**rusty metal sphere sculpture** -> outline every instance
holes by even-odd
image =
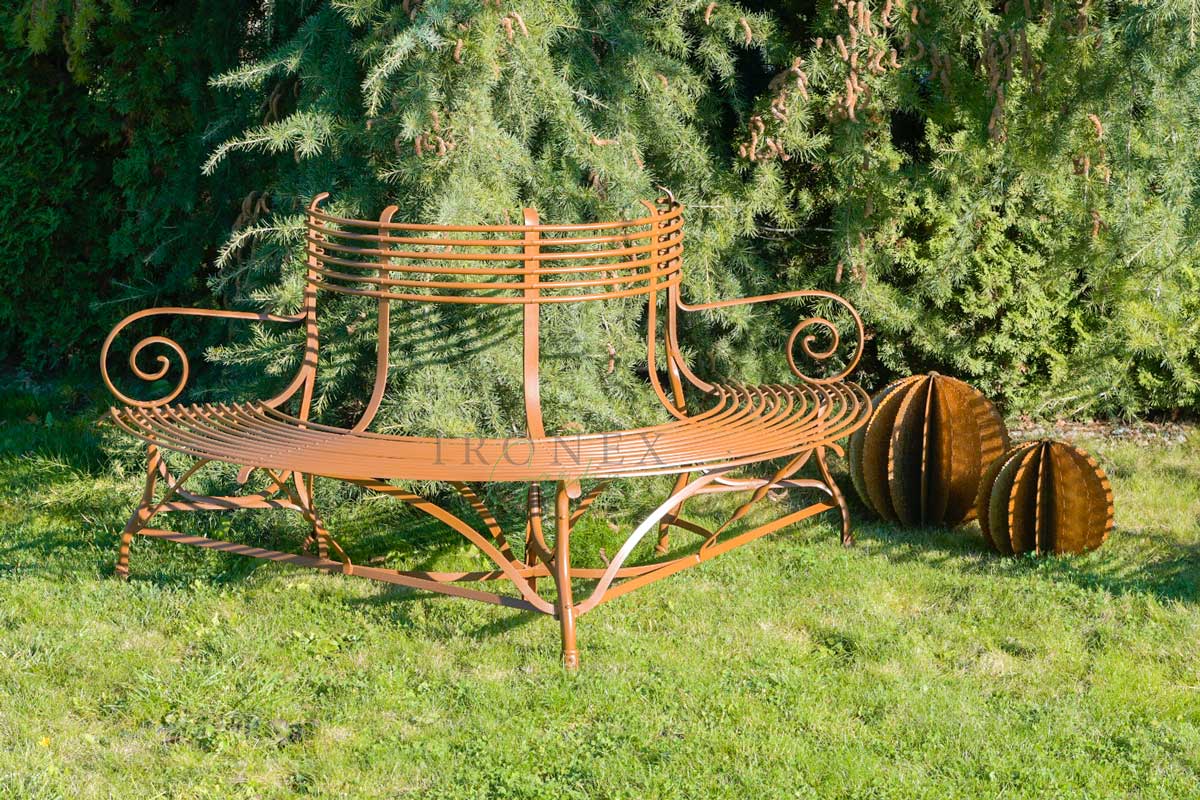
[[[1008,447],[1009,441],[1004,422],[992,403],[976,389],[961,381],[934,373],[907,377],[887,386],[873,398],[874,411],[867,425],[852,436],[849,446],[849,463],[853,484],[865,504],[886,520],[907,524],[959,524],[973,518],[981,474]]]
[[[976,503],[978,519],[986,541],[1000,553],[1010,555],[1029,552],[1046,553],[1080,553],[1097,548],[1107,539],[1114,522],[1113,492],[1105,473],[1090,454],[1069,444],[1051,440],[1041,440],[1021,444],[1008,451],[990,467],[984,478]]]

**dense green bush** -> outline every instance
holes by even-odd
[[[0,233],[6,268],[0,272],[0,359],[40,370],[77,361],[92,370],[101,335],[128,310],[158,303],[203,301],[207,294],[204,278],[238,208],[219,183],[205,178],[199,169],[211,145],[205,138],[225,99],[208,88],[208,75],[236,62],[246,20],[236,0],[210,0],[204,3],[144,3],[98,8],[91,2],[72,3],[73,16],[60,18],[60,3],[40,2],[0,11],[5,47],[0,56],[0,77],[5,87],[0,125],[0,208],[6,223]]]
[[[9,215],[56,214],[54,195],[94,186],[96,204],[126,211],[86,222],[87,242],[105,242],[100,256],[57,241],[7,278],[23,287],[5,292],[7,303],[63,257],[86,274],[125,282],[187,280],[217,263],[209,284],[223,302],[291,309],[299,295],[298,209],[313,193],[329,189],[342,210],[372,215],[392,201],[412,220],[498,220],[529,203],[555,221],[611,215],[668,185],[689,207],[686,293],[692,300],[810,285],[844,292],[860,305],[871,329],[866,380],[933,367],[972,380],[1016,411],[1067,414],[1195,410],[1200,402],[1200,272],[1195,253],[1200,83],[1193,7],[1182,0],[1112,4],[1017,2],[708,4],[704,0],[469,3],[457,0],[266,3],[217,18],[213,1],[148,11],[92,1],[58,21],[75,64],[91,63],[86,105],[155,95],[176,114],[153,126],[161,175],[143,170],[103,188],[105,155],[137,148],[65,135],[40,157],[76,165]],[[415,431],[420,406],[434,405],[436,430],[519,426],[515,345],[502,319],[408,309],[397,326],[396,401],[383,409],[384,428]],[[635,394],[640,314],[629,304],[549,312],[551,415],[560,423],[621,424],[648,408]],[[776,317],[731,312],[689,329],[689,347],[707,369],[746,376],[778,374],[778,354],[763,352]],[[362,397],[370,344],[370,307],[334,301],[326,305],[325,398]],[[493,337],[475,356],[483,374],[469,385],[447,364],[418,359],[403,348],[407,333],[430,326],[445,340]],[[55,93],[78,94],[64,79],[35,81],[39,62],[10,53],[6,70],[30,87],[13,102],[57,135],[65,105],[45,110]],[[146,41],[156,23],[180,52],[167,58],[176,77],[126,72],[113,40]],[[264,330],[216,353],[219,360],[280,372],[283,342]],[[30,45],[52,47],[42,3],[10,28]],[[192,227],[174,249],[154,250],[162,224]],[[39,323],[9,310],[0,317],[35,342]],[[25,123],[0,135],[11,140],[34,127]],[[154,259],[117,262],[136,251]],[[81,233],[73,216],[61,234]],[[621,368],[607,371],[610,346]]]

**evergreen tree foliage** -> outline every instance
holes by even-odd
[[[791,214],[776,173],[736,167],[728,132],[753,101],[736,80],[735,63],[746,50],[738,23],[698,27],[691,15],[645,3],[581,4],[544,3],[517,9],[464,3],[426,4],[342,3],[316,6],[272,52],[216,79],[216,84],[268,97],[282,91],[295,99],[279,117],[269,113],[214,150],[209,169],[254,151],[278,165],[264,193],[293,200],[294,215],[276,214],[247,245],[254,251],[235,266],[228,258],[214,285],[223,292],[234,277],[262,286],[252,297],[271,308],[294,310],[301,301],[300,201],[328,188],[340,212],[371,218],[388,202],[400,205],[399,219],[450,222],[512,222],[530,204],[548,221],[604,219],[637,212],[639,199],[658,197],[666,185],[692,209],[688,237],[688,296],[709,299],[775,286],[774,259],[745,245],[759,217]],[[522,430],[519,318],[511,309],[471,312],[455,307],[400,308],[392,390],[380,415],[385,429],[457,435],[479,431],[514,434]],[[653,419],[653,403],[638,372],[645,369],[644,299],[543,308],[543,393],[548,425],[559,430],[623,428]],[[367,397],[375,329],[371,304],[322,296],[321,318],[327,331],[319,408],[340,407]],[[727,334],[707,347],[715,353],[742,337],[748,314],[726,320]],[[217,351],[226,360],[253,363],[263,342]],[[750,15],[766,37],[773,28],[767,15]],[[441,344],[424,354],[408,341],[431,341]],[[778,347],[775,375],[785,362]],[[276,348],[261,366],[275,365]]]
[[[777,0],[767,5],[703,0],[564,0],[279,0],[228,11],[220,46],[237,48],[237,66],[205,70],[204,37],[181,37],[176,5],[151,5],[183,49],[175,68],[188,82],[213,75],[206,89],[180,95],[223,99],[165,132],[162,141],[197,143],[166,172],[177,189],[139,184],[121,202],[137,207],[136,191],[173,200],[191,229],[187,244],[216,252],[210,287],[225,304],[292,311],[300,304],[302,205],[317,192],[331,190],[337,211],[367,217],[396,202],[401,220],[474,222],[510,221],[531,204],[549,221],[588,220],[629,213],[667,187],[687,205],[686,297],[692,301],[802,287],[838,290],[858,304],[871,331],[864,381],[874,385],[896,374],[934,368],[970,380],[1013,410],[1058,414],[1192,410],[1200,405],[1200,273],[1195,252],[1200,93],[1194,4],[1180,0],[1126,2]],[[453,433],[520,430],[517,322],[512,314],[414,306],[396,310],[393,390],[379,422],[385,430]],[[649,417],[653,405],[641,391],[643,320],[637,302],[549,308],[544,313],[546,400],[552,426],[615,427]],[[732,309],[685,322],[688,353],[701,373],[756,379],[783,378],[779,335],[800,310]],[[58,29],[73,74],[116,88],[123,78],[102,58],[104,31],[127,30],[148,8],[113,0],[28,4],[8,27],[30,47],[54,49]],[[322,410],[348,412],[368,394],[374,331],[372,306],[323,296]],[[290,372],[294,340],[267,328],[212,352],[218,360],[269,377]],[[147,243],[158,219],[145,215],[130,227]],[[197,26],[220,2],[191,3]],[[452,357],[465,346],[471,371]],[[198,272],[191,254],[180,269]]]
[[[276,27],[276,47],[214,81],[255,98],[290,88],[297,101],[287,114],[248,126],[215,149],[208,164],[275,157],[269,192],[295,201],[329,187],[347,213],[371,214],[391,201],[411,220],[498,221],[534,204],[550,220],[591,219],[621,213],[666,185],[689,207],[685,295],[698,300],[800,286],[836,289],[858,301],[872,330],[874,378],[933,367],[965,377],[1017,409],[1073,414],[1196,406],[1198,396],[1195,237],[1197,83],[1193,8],[1187,3],[884,2],[782,3],[755,8],[728,2],[485,2],[348,0],[318,5]],[[638,370],[638,311],[631,305],[618,311],[556,311],[548,339],[563,347],[561,422],[586,417],[599,424],[623,424],[632,407],[598,402],[600,391]],[[485,420],[517,425],[504,412],[516,386],[515,362],[508,351],[486,364],[471,401],[453,373],[397,357],[400,405],[390,416],[403,429],[427,404],[443,410],[439,430],[467,429]],[[778,317],[742,310],[704,320],[716,330],[695,333],[692,352],[717,373],[773,375],[765,336]],[[300,289],[296,215],[265,226],[267,237],[239,267],[224,267],[217,286],[248,271],[266,282],[254,298],[278,308],[295,307]],[[478,330],[475,318],[416,310],[422,324]],[[341,382],[362,387],[348,352],[337,352]],[[253,345],[221,352],[226,357],[253,361]],[[618,352],[621,370],[606,374],[609,345]]]

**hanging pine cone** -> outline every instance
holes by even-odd
[[[976,503],[977,513],[985,541],[999,552],[1009,555],[1029,552],[1046,553],[1079,553],[1099,547],[1107,538],[1114,522],[1113,493],[1108,479],[1093,457],[1084,451],[1063,442],[1042,440],[1022,444],[1008,451],[992,465],[984,477]]]
[[[972,519],[982,471],[1008,447],[1008,433],[995,407],[978,390],[958,380],[933,373],[909,377],[891,384],[873,398],[874,411],[867,425],[851,437],[848,457],[853,484],[865,504],[885,519],[906,524],[958,524]]]

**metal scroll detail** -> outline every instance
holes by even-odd
[[[163,379],[170,370],[171,360],[166,355],[160,354],[156,357],[159,369],[152,371],[144,370],[138,363],[139,357],[146,348],[155,345],[164,345],[179,357],[181,373],[178,381],[169,394],[158,400],[143,404],[119,393],[108,380],[106,370],[104,376],[109,389],[123,401],[130,404],[145,405],[155,405],[167,403],[176,398],[184,388],[190,373],[190,363],[184,350],[175,340],[164,336],[148,336],[137,342],[130,353],[128,361],[131,372],[143,381],[152,382]]]
[[[246,320],[264,322],[296,323],[307,319],[305,314],[287,316],[253,312],[226,311],[175,307],[164,307],[145,310],[128,315],[110,331],[101,348],[100,365],[102,380],[113,396],[125,405],[140,408],[153,408],[165,405],[177,398],[185,389],[190,373],[190,362],[184,349],[175,339],[161,335],[146,336],[136,342],[130,352],[127,363],[133,375],[144,382],[151,383],[165,378],[172,366],[172,360],[168,355],[160,353],[154,357],[156,368],[147,368],[141,363],[143,354],[152,346],[166,347],[178,360],[180,377],[165,395],[149,400],[140,400],[130,397],[116,388],[108,370],[108,355],[115,340],[132,323],[151,316],[182,316]],[[299,384],[306,370],[303,366],[300,373],[285,392],[290,395]]]
[[[818,316],[810,317],[799,322],[789,336],[786,348],[786,355],[789,368],[795,376],[808,383],[827,384],[842,381],[855,369],[862,355],[865,342],[865,333],[863,323],[857,309],[841,296],[821,291],[808,291],[793,296],[821,297],[839,304],[845,308],[852,318],[855,326],[856,346],[852,356],[844,367],[834,375],[824,378],[817,378],[802,372],[796,363],[794,352],[798,338],[801,350],[807,358],[816,363],[824,362],[836,355],[842,342],[838,326],[826,318]],[[818,338],[812,328],[824,329],[830,340],[829,346],[823,350],[812,349]]]
[[[676,304],[681,311],[692,312],[796,298],[816,299],[829,301],[841,306],[852,319],[855,331],[855,347],[843,367],[834,374],[824,377],[815,377],[801,370],[796,361],[795,350],[799,349],[807,359],[817,364],[832,359],[841,350],[842,336],[838,325],[827,317],[814,315],[801,320],[792,330],[787,341],[785,354],[790,371],[798,378],[808,384],[834,384],[844,381],[857,366],[862,356],[866,338],[863,321],[856,308],[844,298],[833,293],[819,290],[798,290],[785,292],[704,303],[689,304],[679,300]],[[822,349],[817,349],[821,333],[829,339],[829,344]],[[689,372],[685,372],[693,382],[703,386]],[[681,370],[686,370],[686,366],[680,365]]]

